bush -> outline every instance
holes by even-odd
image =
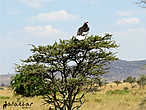
[[[11,83],[11,88],[15,90],[14,91],[17,93],[15,94],[20,94],[20,95],[28,97],[30,96],[34,96],[43,95],[47,93],[48,93],[48,91],[44,91],[44,89],[45,77],[41,74],[43,74],[43,70],[41,65],[34,64],[36,65],[31,66],[33,65],[22,66],[20,67],[16,67],[19,68],[21,70],[20,74],[15,74],[17,75],[13,77]],[[29,68],[29,72],[28,70]]]
[[[112,82],[116,83],[117,86],[122,83],[120,82],[122,81],[117,80]]]
[[[4,90],[4,88],[0,87],[0,90]]]
[[[137,81],[137,83],[140,87],[141,88],[145,89],[144,88],[144,87],[146,84],[146,75],[144,75],[140,76],[140,77]]]
[[[118,94],[125,95],[123,94],[128,94],[130,92],[127,90],[120,90],[116,89],[118,90],[110,90],[105,93],[108,95]]]
[[[124,80],[123,81],[123,82],[127,82],[131,84],[132,87],[132,84],[136,82],[136,78],[131,76],[129,76]]]
[[[124,88],[122,89],[126,91],[130,89],[128,87],[124,87]]]

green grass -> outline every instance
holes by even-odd
[[[0,87],[0,90],[4,90],[4,88]]]
[[[130,93],[129,92],[129,90],[122,90],[116,89],[118,90],[110,90],[105,93],[108,95],[121,94],[122,95]]]
[[[9,97],[7,96],[0,96],[0,99],[9,99]]]

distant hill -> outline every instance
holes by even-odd
[[[9,86],[11,79],[11,77],[14,75],[10,74],[4,74],[0,75],[0,86]]]
[[[104,77],[109,80],[111,81],[114,80],[122,80],[128,77],[129,76],[138,77],[143,74],[146,74],[146,60],[136,61],[131,61],[120,60],[112,62],[109,66],[110,68],[109,73],[105,74]]]
[[[112,62],[109,66],[110,68],[108,73],[106,74],[104,74],[104,78],[108,80],[109,81],[118,80],[122,80],[128,77],[129,76],[138,77],[143,74],[146,74],[146,60],[136,61],[131,61],[120,60]],[[10,84],[11,77],[14,75],[10,74],[8,76],[8,74],[6,75],[0,75],[0,87],[3,84],[7,86],[8,85]]]

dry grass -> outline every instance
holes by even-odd
[[[91,93],[87,94],[86,98],[86,102],[85,103],[81,108],[81,110],[146,110],[146,108],[142,109],[140,109],[139,105],[142,100],[146,97],[146,88],[145,90],[141,90],[137,87],[138,88],[131,88],[131,86],[130,84],[122,83],[124,84],[120,84],[117,88],[116,84],[109,84],[105,87],[101,88],[101,91],[93,93]],[[8,88],[4,88],[4,90],[0,90],[0,96],[2,96],[6,97],[7,98],[2,98],[0,97],[0,110],[2,110],[2,105],[3,105],[5,101],[10,102],[25,102],[33,103],[31,107],[24,109],[31,110],[48,110],[48,106],[47,105],[43,105],[44,101],[40,98],[42,97],[24,98],[23,98],[19,96],[15,96],[11,90],[8,90]],[[113,91],[118,89],[119,90],[123,90],[124,87],[128,87],[129,89],[129,93],[121,94],[107,94],[107,91]],[[5,110],[23,110],[23,108],[22,107],[18,107],[10,106],[12,107],[7,107],[7,109]],[[9,100],[8,98],[9,96]]]
[[[11,103],[13,102],[19,104],[20,102],[23,103],[24,101],[25,105],[27,103],[31,104],[29,103],[33,103],[31,107],[25,108],[24,106],[24,108],[21,106],[17,106],[17,107],[13,105],[14,106],[8,106],[6,110],[24,110],[22,109],[26,110],[24,109],[29,110],[48,110],[48,106],[43,104],[45,103],[44,102],[41,97],[32,97],[26,98],[19,96],[14,95],[12,91],[7,88],[4,88],[4,90],[0,90],[0,110],[2,110],[3,105],[5,102],[6,101]]]

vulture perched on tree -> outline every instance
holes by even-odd
[[[89,31],[88,22],[85,22],[83,26],[78,29],[77,34],[77,35],[82,36],[86,36],[87,35]]]

